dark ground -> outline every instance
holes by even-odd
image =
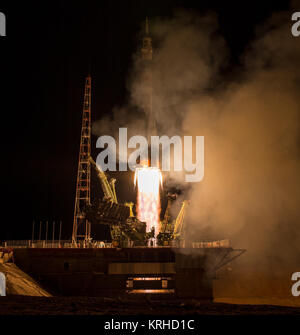
[[[54,297],[48,298],[42,297],[9,296],[0,298],[0,315],[171,315],[242,315],[300,315],[300,307],[275,306],[269,305],[244,305],[220,303],[214,303],[191,301],[182,302],[180,301],[162,301],[158,302],[141,299],[137,301],[130,301],[91,297]]]

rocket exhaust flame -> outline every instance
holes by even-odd
[[[160,195],[159,191],[162,184],[162,175],[160,169],[156,167],[149,167],[147,165],[136,169],[135,174],[135,186],[136,184],[138,189],[137,200],[137,207],[138,219],[141,221],[146,222],[146,231],[151,231],[153,226],[155,231],[156,236],[159,232],[160,210],[161,210],[160,201]]]

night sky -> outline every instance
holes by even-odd
[[[23,239],[31,239],[32,221],[63,220],[63,239],[71,238],[81,121],[84,80],[91,63],[92,87],[92,120],[97,120],[111,112],[114,106],[121,106],[126,103],[128,96],[126,82],[132,61],[132,55],[138,48],[138,34],[145,17],[171,17],[175,8],[188,8],[203,13],[213,11],[218,14],[220,30],[230,49],[230,60],[224,71],[224,79],[239,68],[241,54],[248,43],[254,37],[254,27],[265,20],[273,11],[289,9],[288,1],[174,1],[112,1],[46,1],[17,3],[9,1],[1,1],[0,11],[5,13],[7,20],[7,37],[0,39],[1,74],[2,147],[2,215],[0,227],[0,240]],[[120,178],[117,185],[119,197],[124,200],[134,198],[134,189],[128,189],[125,178]],[[95,146],[96,136],[92,137],[92,151],[94,158],[97,154]],[[95,197],[99,192],[99,185],[93,183],[92,193]]]

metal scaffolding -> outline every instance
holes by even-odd
[[[89,158],[91,153],[91,77],[88,75],[85,82],[84,101],[83,107],[82,122],[78,168],[76,188],[74,215],[72,239],[72,243],[76,243],[79,239],[89,243],[91,237],[91,225],[86,216],[86,205],[90,205],[90,174],[91,176],[90,162]]]

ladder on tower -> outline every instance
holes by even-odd
[[[90,183],[91,171],[89,158],[91,153],[91,77],[88,75],[85,82],[84,101],[83,105],[82,122],[79,156],[78,168],[76,186],[74,214],[72,240],[73,243],[77,243],[79,240],[83,240],[85,243],[91,241],[91,225],[86,216],[86,205],[90,204]]]

